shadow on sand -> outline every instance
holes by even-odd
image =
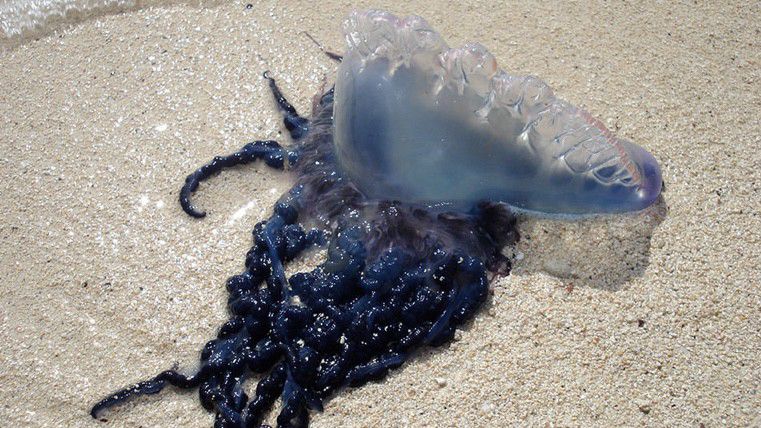
[[[644,210],[633,214],[601,216],[572,221],[544,219],[524,217],[520,219],[519,226],[521,238],[514,250],[516,259],[512,275],[525,275],[540,272],[553,276],[574,287],[585,286],[614,291],[624,288],[630,280],[643,274],[649,263],[651,239],[654,230],[666,217],[668,208],[662,194],[656,203]]]

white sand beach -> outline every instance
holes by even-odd
[[[89,418],[89,407],[107,394],[176,365],[189,372],[196,367],[200,350],[227,318],[225,278],[242,270],[254,224],[267,217],[280,194],[289,188],[290,178],[259,163],[231,169],[202,184],[194,200],[210,214],[201,221],[186,216],[176,201],[186,175],[218,154],[231,153],[252,139],[288,140],[261,72],[269,70],[301,113],[310,111],[313,96],[332,83],[336,66],[303,32],[335,52],[344,49],[340,24],[351,8],[382,7],[399,15],[420,14],[454,46],[475,40],[486,46],[509,73],[539,75],[564,99],[587,108],[617,134],[645,147],[661,162],[666,188],[662,202],[644,213],[571,222],[523,218],[514,273],[495,281],[489,303],[449,346],[425,350],[381,382],[338,392],[312,420],[313,427],[673,426],[678,427],[761,426],[761,7],[758,2],[514,2],[496,7],[494,2],[353,2],[327,0],[316,5],[307,1],[175,4],[97,16],[0,52],[0,425],[11,427],[211,427],[214,418],[201,407],[196,391],[164,390],[160,395],[138,398],[104,413],[105,423]]]

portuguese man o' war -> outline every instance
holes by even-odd
[[[344,56],[330,55],[341,62],[335,86],[315,100],[311,118],[302,117],[286,99],[272,77],[264,73],[294,144],[287,148],[274,141],[254,141],[229,156],[219,156],[188,176],[178,198],[184,211],[195,218],[206,216],[189,200],[202,181],[228,167],[261,160],[274,169],[287,169],[295,175],[295,185],[278,200],[270,217],[254,226],[252,248],[246,253],[244,272],[227,279],[229,319],[202,350],[198,369],[189,376],[173,369],[110,395],[93,406],[90,414],[97,419],[103,411],[134,396],[159,393],[167,384],[182,388],[198,388],[201,404],[216,415],[214,427],[257,427],[278,399],[283,403],[276,422],[279,427],[308,426],[311,411],[321,411],[325,400],[342,387],[356,387],[385,377],[422,347],[445,345],[485,302],[489,291],[488,274],[508,275],[513,264],[502,250],[519,240],[514,209],[572,215],[640,210],[653,202],[661,190],[660,170],[653,157],[637,145],[619,140],[588,114],[554,97],[547,85],[532,77],[514,77],[498,70],[494,58],[479,44],[449,50],[439,35],[417,16],[400,19],[386,12],[353,12],[344,25],[348,48]],[[326,248],[325,260],[311,271],[286,276],[285,265],[311,248]],[[246,380],[259,377],[251,398],[244,387]]]
[[[599,122],[583,110],[555,97],[548,85],[533,76],[516,77],[499,70],[495,58],[482,46],[475,43],[452,49],[419,17],[399,18],[384,12],[351,15],[344,26],[349,49],[339,69],[335,89],[335,142],[341,166],[364,194],[377,198],[390,198],[413,203],[439,203],[444,201],[467,206],[479,200],[501,201],[519,209],[555,214],[610,213],[640,210],[654,203],[661,191],[661,172],[655,159],[641,147],[617,138]]]

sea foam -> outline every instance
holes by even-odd
[[[44,36],[54,31],[83,21],[91,18],[154,6],[165,6],[175,4],[199,4],[198,0],[59,0],[0,0],[0,48],[10,48],[29,40]]]

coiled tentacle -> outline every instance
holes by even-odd
[[[293,140],[298,140],[302,138],[308,133],[309,127],[309,120],[299,115],[297,111],[285,97],[277,85],[275,79],[269,76],[269,71],[263,72],[263,77],[268,80],[269,87],[274,97],[279,110],[283,117],[283,122],[290,135]]]
[[[206,213],[197,209],[192,203],[190,199],[191,194],[196,191],[200,182],[204,180],[226,168],[238,165],[245,164],[261,159],[270,167],[282,170],[287,160],[289,164],[294,164],[297,160],[298,156],[296,152],[290,152],[281,147],[275,140],[249,142],[235,153],[225,156],[217,156],[210,162],[204,165],[191,174],[187,176],[185,183],[180,192],[179,201],[182,208],[188,215],[197,218],[205,217]]]
[[[97,418],[101,411],[118,404],[134,396],[155,394],[161,391],[165,387],[167,383],[184,389],[197,387],[203,380],[211,374],[211,370],[202,368],[199,372],[191,376],[185,376],[173,370],[168,370],[163,372],[151,379],[136,384],[128,388],[115,392],[97,403],[91,408],[90,414],[93,418]]]
[[[247,144],[238,151],[226,156],[217,156],[211,161],[187,176],[185,183],[180,192],[179,201],[182,208],[188,215],[197,218],[205,217],[206,213],[197,209],[190,200],[191,194],[196,191],[200,182],[219,172],[223,169],[238,165],[245,164],[261,159],[270,167],[282,170],[286,164],[295,165],[298,159],[298,152],[286,150],[273,140],[259,140]],[[293,140],[297,141],[305,136],[309,128],[309,120],[299,115],[297,111],[283,95],[273,78],[266,71],[263,76],[268,82],[270,88],[279,110],[283,115],[283,122]]]
[[[439,346],[452,338],[456,328],[469,320],[488,296],[487,268],[498,262],[509,270],[509,261],[500,259],[499,249],[514,232],[514,218],[505,209],[493,204],[481,204],[471,213],[458,216],[432,215],[418,209],[409,210],[392,203],[376,204],[377,216],[359,220],[353,206],[358,195],[338,186],[349,186],[326,168],[331,156],[319,156],[320,151],[303,151],[305,166],[316,179],[300,181],[278,200],[270,217],[253,228],[253,244],[245,259],[245,271],[227,279],[229,320],[220,328],[216,338],[205,345],[200,357],[200,369],[189,377],[172,370],[108,396],[90,410],[93,416],[134,396],[158,393],[168,384],[183,388],[198,387],[201,404],[216,414],[214,427],[257,427],[279,397],[283,404],[277,419],[278,427],[307,427],[310,410],[322,411],[323,400],[343,386],[359,386],[385,377],[390,370],[400,367],[421,345]],[[188,200],[200,181],[226,167],[260,159],[277,168],[296,161],[295,152],[287,152],[274,142],[255,142],[233,155],[218,158],[189,176],[179,198],[185,211],[195,217],[203,216]],[[305,230],[301,224],[315,199],[330,188],[337,189],[331,200],[342,206],[328,207],[333,220],[328,230]],[[327,246],[327,258],[311,271],[286,276],[284,265],[314,246]],[[258,373],[262,375],[251,400],[244,392],[244,381]],[[331,90],[319,102],[324,114],[333,107]],[[287,118],[290,104],[277,101]],[[313,142],[331,144],[324,135]],[[427,227],[434,222],[440,230]]]
[[[296,274],[282,283],[282,264],[319,242],[321,234],[305,232],[296,222],[299,190],[295,188],[279,201],[273,215],[254,229],[254,245],[247,255],[246,271],[228,279],[230,320],[220,328],[217,338],[207,344],[201,356],[201,370],[188,378],[173,371],[167,371],[148,381],[115,393],[92,407],[92,416],[133,396],[158,393],[167,383],[184,388],[200,386],[201,401],[207,409],[217,412],[217,426],[256,426],[278,396],[283,397],[283,406],[278,422],[278,426],[305,426],[309,409],[321,409],[323,399],[342,386],[356,386],[385,377],[388,371],[402,365],[416,348],[424,344],[439,345],[450,339],[456,327],[467,321],[487,296],[486,269],[481,261],[465,254],[438,249],[433,255],[417,256],[397,247],[391,248],[369,265],[363,241],[366,237],[358,227],[338,231],[328,249],[328,258],[312,271]],[[241,387],[249,372],[269,372],[259,383],[254,396],[249,403]]]

